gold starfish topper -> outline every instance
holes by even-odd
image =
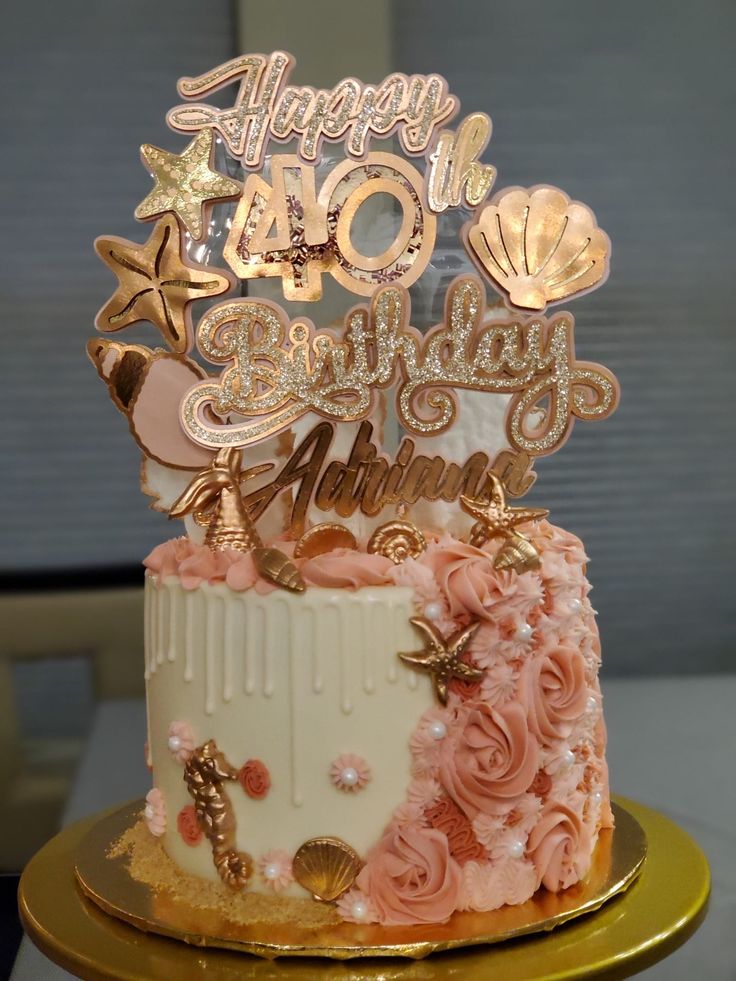
[[[519,525],[540,520],[549,514],[548,509],[536,509],[507,506],[502,481],[491,471],[492,490],[489,502],[481,501],[462,495],[460,500],[463,510],[476,519],[476,523],[471,530],[469,542],[478,548],[491,538],[500,536],[506,539],[506,543],[494,558],[494,568],[499,569],[512,569],[519,573],[539,567],[540,561],[538,552],[527,538],[513,530]]]
[[[236,197],[241,191],[240,183],[210,168],[214,136],[210,129],[201,131],[188,145],[181,154],[175,154],[149,144],[141,146],[141,156],[156,185],[134,211],[138,219],[147,219],[171,210],[179,217],[193,239],[200,240],[205,230],[204,209],[208,202]]]
[[[447,703],[449,681],[455,677],[469,681],[476,681],[482,677],[483,669],[475,667],[464,662],[462,656],[469,641],[480,624],[476,622],[465,628],[458,631],[446,640],[434,623],[423,616],[409,619],[411,623],[425,634],[425,646],[423,650],[411,652],[399,652],[398,657],[410,666],[428,671],[431,675],[434,689],[438,699],[443,705]]]
[[[148,321],[158,328],[171,349],[178,353],[186,353],[193,345],[189,306],[194,300],[207,296],[216,296],[227,292],[233,284],[232,277],[183,260],[181,252],[181,233],[175,218],[168,216],[157,222],[147,242],[142,245],[114,236],[97,238],[95,242],[95,251],[119,280],[116,291],[98,313],[95,322],[98,329],[104,332],[114,332],[140,321]]]

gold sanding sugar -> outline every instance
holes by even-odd
[[[313,901],[230,889],[222,883],[201,878],[182,871],[166,853],[161,842],[151,835],[143,820],[139,820],[109,847],[107,857],[111,859],[128,858],[127,870],[133,879],[150,887],[171,901],[195,909],[220,912],[231,922],[243,925],[262,923],[277,925],[297,924],[306,928],[318,928],[338,924],[342,922],[333,906]]]

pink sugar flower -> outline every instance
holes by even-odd
[[[193,731],[189,723],[182,721],[172,721],[169,726],[168,733],[168,748],[176,762],[185,765],[191,756],[195,746],[195,741]]]
[[[272,888],[274,892],[278,893],[285,889],[293,882],[292,863],[290,855],[287,851],[279,849],[272,849],[263,854],[259,859],[257,864],[260,875],[264,882]]]
[[[410,737],[410,748],[412,756],[411,772],[414,777],[436,778],[439,763],[440,748],[443,741],[451,730],[455,721],[456,713],[453,706],[443,707],[437,706],[428,710],[422,715],[419,724]]]
[[[165,801],[162,793],[159,789],[154,787],[146,794],[146,804],[144,810],[144,816],[149,832],[156,837],[160,837],[166,832],[166,812]]]
[[[330,777],[334,785],[340,790],[353,793],[362,790],[370,780],[372,775],[369,766],[363,758],[355,754],[349,753],[343,753],[334,760],[330,767]]]
[[[499,660],[487,668],[481,681],[481,698],[493,707],[502,706],[513,698],[517,691],[519,682],[519,671],[514,662]]]
[[[375,923],[378,919],[377,913],[369,897],[358,887],[354,887],[343,893],[337,901],[337,911],[343,920],[354,923]]]

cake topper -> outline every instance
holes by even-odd
[[[141,156],[155,182],[155,186],[135,210],[135,216],[140,219],[146,219],[172,211],[181,221],[194,240],[202,239],[205,227],[205,209],[211,202],[238,196],[242,186],[236,181],[211,169],[214,141],[212,132],[204,129],[191,142],[179,156],[149,144],[141,146]]]
[[[164,340],[173,351],[183,353],[190,351],[194,343],[191,328],[190,305],[197,299],[216,296],[228,292],[234,285],[233,276],[192,262],[184,257],[179,226],[173,217],[165,216],[158,221],[145,245],[140,245],[115,236],[99,237],[95,242],[95,251],[119,280],[117,290],[98,313],[95,322],[98,329],[104,332],[116,332],[137,322],[148,321],[159,329]]]
[[[460,105],[440,76],[391,74],[376,86],[346,77],[328,91],[287,84],[294,58],[280,52],[241,56],[177,86],[187,103],[173,107],[167,118],[173,130],[192,135],[179,154],[147,145],[141,151],[156,185],[136,210],[137,218],[159,218],[144,246],[108,236],[97,241],[97,250],[120,284],[96,320],[104,333],[147,319],[160,331],[168,351],[114,341],[91,341],[87,349],[145,456],[144,488],[175,516],[198,514],[210,548],[236,547],[251,551],[262,574],[286,588],[301,589],[296,566],[282,549],[265,549],[256,526],[268,516],[271,540],[299,540],[295,559],[372,540],[372,549],[400,561],[415,555],[430,529],[445,527],[450,506],[477,545],[492,535],[504,539],[493,557],[497,568],[523,571],[539,560],[504,499],[524,495],[535,481],[534,461],[560,449],[576,421],[604,420],[618,404],[618,385],[610,370],[575,357],[574,319],[567,311],[547,317],[546,307],[596,288],[607,278],[610,243],[588,208],[553,187],[508,188],[487,199],[496,181],[496,167],[481,160],[493,132],[490,118],[477,111],[449,126]],[[427,296],[445,260],[437,254],[431,277],[424,278],[448,213],[460,210],[462,269],[444,288],[444,316],[429,318]],[[325,276],[335,281],[345,298],[337,325],[288,309],[293,301],[317,302],[325,290]],[[367,246],[358,214],[388,203],[391,228],[380,245]],[[223,109],[201,101],[231,83],[239,85],[232,105]],[[216,139],[233,158],[230,176],[212,169]],[[278,301],[257,294],[263,279],[272,279]],[[487,303],[489,285],[503,298],[505,313]],[[207,256],[231,273],[192,261],[190,255]],[[199,321],[193,331],[189,312],[200,299]],[[329,160],[321,160],[325,143],[335,145]],[[237,281],[241,296],[224,297]],[[524,509],[525,522],[544,512]]]

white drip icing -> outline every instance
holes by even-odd
[[[397,671],[398,660],[397,653],[391,649],[391,644],[386,642],[386,633],[388,630],[389,636],[393,635],[392,631],[396,610],[393,603],[390,603],[389,608],[385,614],[385,618],[379,618],[382,645],[384,649],[387,662],[387,670],[386,677],[389,683],[395,683],[398,679],[398,669]]]
[[[168,591],[165,586],[161,586],[159,591],[161,608],[156,625],[155,650],[155,660],[154,671],[156,664],[160,665],[164,662],[165,641],[167,621],[166,615],[169,605],[169,600]]]
[[[177,649],[176,638],[177,612],[178,604],[177,599],[178,593],[173,584],[170,584],[167,588],[168,612],[168,626],[167,649],[166,657],[169,662],[175,661]]]
[[[262,633],[262,628],[264,612],[260,607],[251,611],[251,615],[244,620],[242,637],[243,653],[243,666],[244,690],[246,694],[253,694],[256,687],[255,665],[258,645],[257,639]]]
[[[317,619],[313,610],[306,610],[305,612],[309,621],[309,630],[304,624],[304,636],[310,638],[312,651],[312,690],[316,696],[324,691],[325,681],[322,675],[322,662],[320,654],[319,638],[316,625]]]
[[[150,662],[151,660],[151,633],[153,626],[154,617],[152,607],[152,587],[149,581],[146,581],[144,591],[144,662],[145,666],[144,677],[147,682],[152,674]]]
[[[193,678],[193,655],[194,643],[193,632],[194,628],[193,619],[193,611],[195,599],[193,595],[184,597],[185,616],[184,639],[184,651],[185,655],[184,668],[184,681],[191,682]]]
[[[278,604],[274,603],[269,607],[265,622],[265,627],[261,633],[261,642],[263,673],[263,694],[267,697],[272,697],[275,691],[274,676],[274,666],[275,650],[277,645],[276,640],[280,632],[279,627]]]
[[[215,712],[215,659],[217,652],[221,650],[222,638],[222,628],[221,621],[217,614],[219,605],[215,596],[208,594],[205,600],[205,649],[204,653],[205,669],[205,712],[208,716]]]
[[[373,607],[365,604],[361,609],[361,637],[363,649],[362,654],[363,691],[368,694],[372,694],[375,690],[374,667],[374,645],[370,642],[374,632],[370,629],[370,620],[377,620]]]
[[[223,608],[223,656],[222,679],[222,696],[225,703],[230,702],[233,696],[233,659],[234,629],[233,620],[234,612],[233,605],[224,603]]]
[[[287,625],[287,648],[290,652],[289,661],[290,731],[290,752],[292,803],[297,807],[303,806],[303,798],[299,782],[299,775],[301,771],[297,759],[300,742],[298,721],[300,688],[297,676],[300,662],[294,655],[294,624],[292,618],[288,616],[288,609],[284,603],[284,614]]]
[[[338,620],[339,649],[338,654],[340,665],[339,675],[340,679],[340,706],[343,713],[347,715],[351,714],[353,710],[351,669],[353,661],[360,656],[356,651],[356,646],[364,644],[364,638],[356,638],[350,631],[350,626],[345,615],[345,608],[332,603],[330,608],[336,611]]]

